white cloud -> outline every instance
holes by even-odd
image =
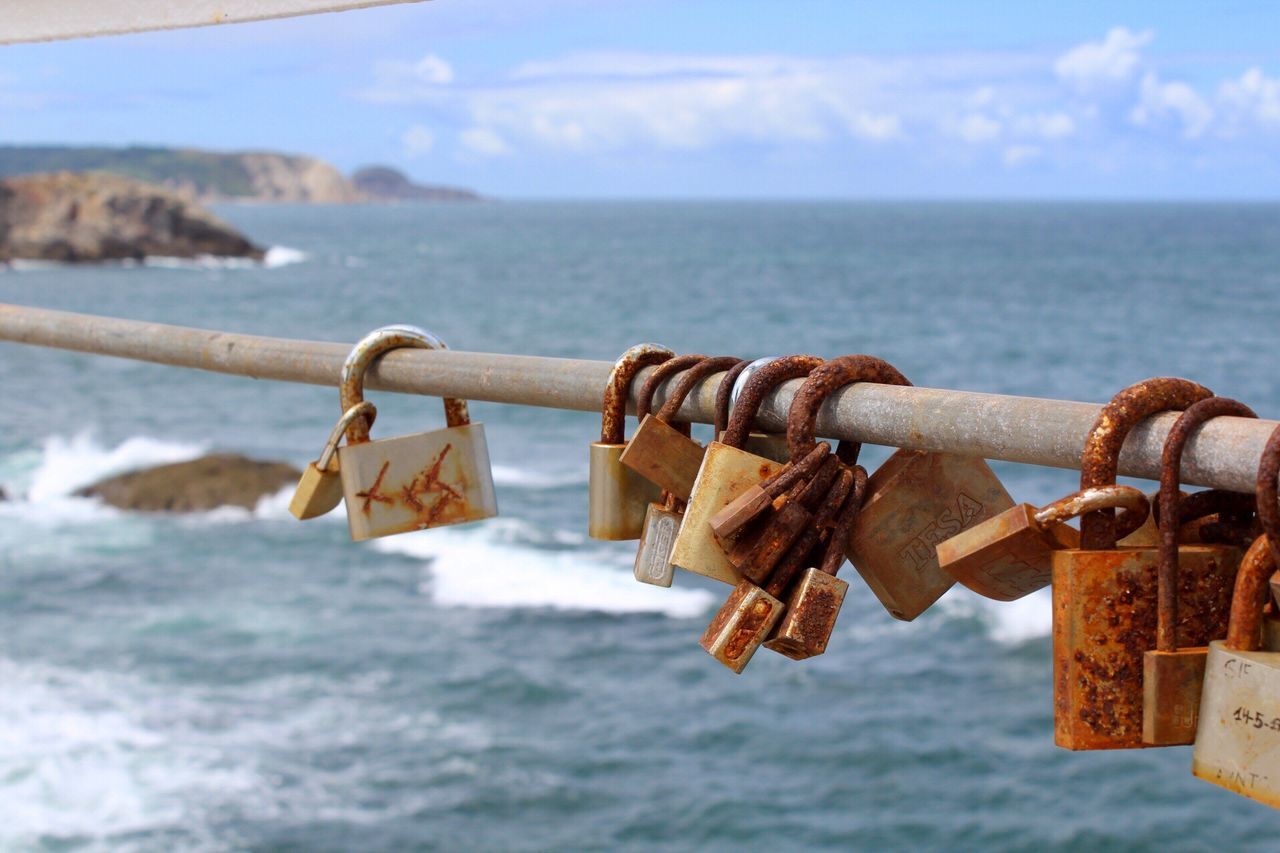
[[[1208,128],[1213,119],[1213,109],[1195,90],[1185,83],[1177,81],[1161,82],[1155,73],[1148,72],[1142,80],[1139,103],[1130,113],[1130,121],[1139,126],[1157,128],[1172,121],[1178,126],[1184,138],[1193,139],[1200,137]]]
[[[499,156],[509,153],[510,149],[506,142],[494,131],[483,127],[474,127],[462,131],[459,135],[459,139],[464,148],[471,152],[486,156]]]
[[[1265,128],[1280,128],[1280,79],[1268,78],[1259,67],[1253,67],[1242,74],[1240,78],[1226,81],[1220,86],[1218,97],[1224,109],[1229,113],[1232,123],[1237,125],[1255,123]]]
[[[980,114],[974,113],[962,117],[956,126],[955,134],[968,143],[980,143],[994,140],[1000,136],[1002,129],[1001,122]]]
[[[374,85],[360,94],[363,99],[377,103],[410,103],[434,96],[455,79],[452,66],[442,58],[433,54],[428,54],[415,61],[384,60],[374,63]]]
[[[401,136],[401,142],[406,156],[411,158],[425,155],[431,152],[435,143],[435,134],[428,128],[418,123],[408,128]]]
[[[1021,144],[1005,147],[1002,158],[1006,166],[1017,167],[1029,162],[1039,157],[1043,151],[1038,146]]]
[[[1102,41],[1085,42],[1062,54],[1054,65],[1054,70],[1060,78],[1083,90],[1089,90],[1126,81],[1133,75],[1141,59],[1140,49],[1151,41],[1154,35],[1150,30],[1133,32],[1124,27],[1115,27],[1108,32]]]
[[[1077,126],[1075,119],[1069,114],[1060,111],[1049,113],[1038,113],[1020,117],[1015,124],[1015,129],[1020,135],[1037,137],[1048,140],[1061,139],[1072,135],[1076,132]]]

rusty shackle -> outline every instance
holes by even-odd
[[[637,417],[641,421],[652,412],[653,398],[658,387],[671,377],[700,363],[708,357],[700,354],[688,354],[674,357],[661,363],[652,371],[643,384],[639,393],[637,403]]]
[[[344,414],[364,401],[363,395],[365,374],[374,361],[390,350],[401,348],[446,349],[446,344],[436,335],[418,327],[404,324],[395,324],[376,329],[363,337],[355,344],[343,363],[340,390],[341,409]],[[466,400],[445,397],[444,404],[447,426],[452,427],[470,423]],[[346,429],[347,442],[350,446],[370,441],[371,419],[362,415],[353,418]]]
[[[813,369],[793,399],[788,415],[787,434],[791,459],[801,458],[816,446],[816,423],[819,409],[834,392],[848,385],[860,382],[905,386],[911,386],[910,381],[886,361],[869,355],[848,355],[829,360]],[[852,464],[858,456],[859,444],[842,442],[839,451],[842,459]]]
[[[1133,384],[1115,395],[1102,409],[1087,438],[1081,462],[1080,489],[1115,484],[1119,453],[1126,437],[1133,427],[1150,416],[1164,411],[1183,410],[1203,399],[1214,396],[1210,390],[1190,380],[1170,377],[1157,377]],[[1081,519],[1081,548],[1087,550],[1114,550],[1118,538],[1113,509],[1090,511]]]
[[[1256,414],[1247,405],[1231,399],[1213,396],[1189,405],[1175,422],[1166,439],[1162,452],[1162,464],[1158,502],[1159,509],[1158,518],[1159,528],[1157,593],[1158,611],[1156,645],[1158,651],[1171,652],[1176,650],[1176,629],[1178,616],[1179,562],[1178,534],[1182,519],[1182,497],[1180,491],[1180,473],[1183,450],[1192,432],[1209,420],[1222,416],[1255,418]]]
[[[712,375],[729,370],[744,362],[736,356],[707,357],[683,373],[677,381],[663,405],[657,412],[655,416],[663,422],[670,423],[689,394],[698,383]],[[652,393],[645,398],[647,403],[651,404]],[[721,379],[721,388],[725,385],[726,379]]]
[[[820,570],[832,576],[836,576],[846,557],[845,546],[857,517],[865,494],[867,479],[867,471],[861,466],[853,466],[854,484],[835,518],[833,529],[824,554]]]
[[[660,364],[674,357],[673,351],[658,344],[644,343],[631,347],[619,357],[612,370],[602,399],[602,423],[600,444],[622,445],[625,440],[625,418],[630,389],[635,377],[642,368]]]
[[[810,355],[792,355],[774,359],[759,368],[750,376],[732,407],[732,411],[721,440],[725,444],[739,449],[745,444],[754,419],[765,396],[787,380],[806,377],[814,369],[824,362],[821,358]]]
[[[713,436],[718,437],[723,433],[727,426],[733,404],[734,394],[738,380],[746,369],[757,362],[766,362],[767,358],[754,361],[743,359],[733,366],[729,368],[717,389],[713,425]]]
[[[1280,474],[1280,426],[1268,439],[1260,458],[1255,491],[1257,517],[1263,534],[1270,548],[1273,561],[1280,564],[1280,507],[1277,503],[1277,479]]]
[[[849,501],[855,499],[860,504],[865,491],[866,478],[865,471],[859,466],[853,469],[846,466],[839,466],[839,474],[825,491],[822,502],[808,527],[791,546],[769,577],[766,591],[778,598],[783,595],[816,545],[823,541],[823,537],[843,506]]]

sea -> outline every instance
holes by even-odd
[[[470,411],[487,429],[501,516],[487,522],[351,543],[341,511],[303,524],[287,514],[287,491],[256,506],[190,515],[125,514],[72,492],[116,472],[227,450],[303,465],[317,455],[339,411],[337,389],[277,383],[0,343],[0,582],[0,850],[1277,850],[1275,813],[1192,777],[1190,747],[1074,754],[1053,746],[1049,591],[998,604],[957,587],[911,624],[893,620],[848,566],[850,592],[826,655],[799,663],[764,650],[737,676],[705,654],[697,639],[729,588],[682,573],[671,590],[633,582],[633,545],[586,537],[588,445],[599,436],[598,415],[476,402]],[[642,340],[709,355],[873,354],[891,361],[917,385],[1098,402],[1146,376],[1181,375],[1280,416],[1280,205],[1096,203],[508,202],[467,205],[221,206],[217,212],[272,251],[265,265],[207,260],[77,268],[35,265],[0,272],[0,301],[237,332],[348,342],[385,323],[421,324],[457,349],[610,360]],[[442,426],[441,405],[430,398],[375,393],[378,438]],[[1073,471],[996,463],[1015,500],[1046,503],[1078,486]],[[868,447],[863,460],[876,465],[890,451]]]

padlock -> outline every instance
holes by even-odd
[[[447,428],[371,442],[367,420],[356,416],[346,430],[347,442],[336,451],[352,540],[358,541],[410,531],[479,520],[497,515],[497,506],[483,425],[471,424],[465,400],[444,398]],[[341,391],[343,413],[362,402],[365,372],[374,360],[388,351],[402,347],[441,348],[445,345],[431,334],[411,326],[391,326],[373,331],[355,345],[343,365]]]
[[[1271,539],[1265,534],[1256,540],[1245,556],[1236,579],[1226,639],[1209,643],[1192,762],[1194,776],[1275,808],[1280,808],[1280,651],[1260,651],[1260,616],[1267,593],[1267,579],[1275,569]]]
[[[845,546],[848,558],[892,616],[907,621],[916,618],[954,584],[954,579],[938,567],[934,546],[946,538],[1011,507],[1014,503],[984,460],[933,452],[898,450],[870,477],[866,496]],[[857,355],[830,360],[813,372],[794,398],[791,412],[804,412],[800,424],[789,424],[788,437],[793,458],[813,444],[819,407],[835,390],[862,381],[909,386],[908,379],[886,362],[869,356]]]
[[[1065,523],[1069,519],[1101,507],[1124,507],[1126,511],[1116,523],[1129,531],[1143,525],[1150,514],[1148,499],[1141,491],[1130,487],[1108,486],[1079,492],[1038,509],[1029,504],[1019,504],[938,544],[936,551],[940,567],[969,589],[985,597],[1003,601],[1015,600],[1049,585],[1052,574],[1051,555],[1053,551],[1079,547],[1079,532]]]
[[[336,461],[337,448],[351,422],[358,417],[364,418],[367,425],[372,426],[376,416],[376,409],[372,403],[365,401],[345,411],[332,431],[318,459],[308,464],[290,501],[289,510],[296,519],[305,520],[321,516],[336,508],[343,498],[342,484]]]
[[[601,439],[590,447],[588,535],[593,538],[607,540],[626,540],[640,538],[648,505],[660,499],[661,489],[622,464],[620,458],[626,447],[625,434],[625,419],[632,381],[642,368],[663,363],[674,357],[673,351],[659,345],[646,343],[631,347],[615,363],[603,396]]]
[[[723,435],[727,430],[732,411],[737,407],[738,401],[747,385],[760,369],[771,363],[781,360],[782,357],[765,357],[748,363],[740,373],[733,379],[723,415],[717,409],[717,427],[715,435],[723,442]],[[783,464],[789,459],[789,451],[784,430],[780,433],[768,433],[752,429],[741,444],[741,448],[750,454]],[[756,400],[755,411],[759,408],[760,401]],[[722,405],[718,395],[717,402],[718,407]],[[820,363],[821,359],[815,359],[815,364]],[[808,356],[799,356],[799,358],[813,358]],[[727,383],[730,377],[726,376]]]
[[[1157,548],[1117,548],[1115,523],[1106,510],[1086,513],[1081,520],[1081,548],[1053,552],[1052,565],[1055,744],[1072,750],[1142,747],[1143,689],[1143,653],[1155,646],[1157,614]],[[1207,389],[1184,379],[1156,378],[1128,387],[1103,407],[1086,443],[1081,464],[1081,489],[1115,484],[1120,449],[1130,429],[1147,417],[1163,411],[1183,409],[1212,394]],[[1224,632],[1236,559],[1223,560],[1218,549],[1187,545],[1180,553],[1178,647],[1203,645]]]
[[[762,586],[802,533],[814,523],[814,518],[831,486],[844,468],[838,458],[833,455],[827,457],[812,478],[794,485],[788,493],[774,500],[770,514],[760,522],[758,530],[752,535],[739,536],[725,552],[744,578]]]
[[[748,486],[740,494],[711,516],[708,523],[715,537],[723,544],[731,541],[756,520],[766,521],[765,515],[779,498],[784,498],[789,490],[797,486],[802,488],[817,471],[831,451],[829,443],[821,442],[797,461],[793,459],[784,466],[756,484]]]
[[[727,600],[717,612],[700,639],[700,645],[717,660],[736,673],[742,672],[761,643],[768,635],[782,614],[784,608],[781,601],[749,581],[743,580],[736,585]]]
[[[668,492],[664,492],[660,503],[651,503],[648,507],[634,565],[634,576],[637,581],[657,586],[668,587],[672,586],[674,570],[671,559],[671,553],[674,540],[682,525],[683,515],[682,502]]]
[[[780,598],[786,597],[801,569],[807,566],[821,565],[835,524],[835,515],[840,509],[834,495],[815,512],[814,522],[796,540],[769,577],[766,590]],[[855,500],[860,507],[865,496],[868,477],[865,469],[859,464],[850,469],[853,478],[852,492],[845,500]]]
[[[833,526],[819,566],[808,568],[795,583],[786,600],[786,611],[764,646],[797,661],[824,654],[849,585],[836,575],[845,558],[843,543],[851,530],[865,492],[867,479],[865,470],[858,466],[854,470],[844,469],[826,497],[826,504],[815,517],[815,525],[824,525],[831,520],[830,506],[836,507]],[[781,599],[787,587],[793,584],[784,566],[779,566],[765,589]],[[802,540],[796,544],[802,549],[806,548]]]
[[[1159,508],[1160,515],[1157,574],[1157,624],[1155,649],[1146,651],[1143,660],[1143,743],[1150,746],[1190,745],[1195,739],[1196,722],[1207,651],[1205,646],[1177,647],[1177,634],[1180,579],[1180,551],[1179,534],[1182,526],[1180,474],[1183,449],[1191,432],[1210,419],[1222,416],[1257,417],[1245,404],[1225,398],[1211,397],[1190,405],[1170,429],[1163,448]],[[1219,560],[1228,561],[1238,557],[1238,550],[1222,545],[1202,545],[1219,551]]]
[[[783,465],[741,449],[763,397],[784,381],[804,376],[822,360],[812,356],[797,355],[773,360],[751,369],[719,439],[709,444],[697,476],[681,527],[672,550],[671,562],[678,568],[734,585],[740,580],[740,574],[715,539],[708,521],[743,492],[780,471]]]
[[[728,370],[741,360],[734,357],[720,357],[684,356],[663,364],[662,368],[682,364],[688,359],[697,359],[691,364],[676,369],[685,370],[659,410],[651,415],[646,411],[640,413],[640,425],[621,457],[622,463],[683,501],[687,501],[703,459],[704,447],[687,435],[688,425],[683,425],[683,431],[670,425],[687,396],[696,385],[708,377]],[[661,368],[649,377],[642,392],[642,400],[651,400],[655,389],[668,375],[660,372]]]

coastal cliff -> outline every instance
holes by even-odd
[[[170,190],[120,176],[103,173],[62,173],[31,175],[0,180],[0,264],[18,260],[43,260],[65,262],[92,262],[133,259],[139,260],[149,256],[192,258],[205,255],[262,259],[265,252],[221,220]]]
[[[331,164],[314,157],[274,152],[221,152],[153,147],[0,146],[0,177],[64,171],[88,171],[107,172],[163,186],[193,201],[205,203],[230,201],[268,203],[338,204],[355,202],[417,200],[450,201],[476,200],[480,197],[473,191],[455,187],[413,184],[399,171],[381,166],[365,167],[349,179]]]

